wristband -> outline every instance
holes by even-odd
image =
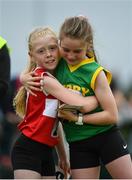
[[[80,112],[78,118],[77,122],[74,123],[78,125],[83,125],[83,114],[81,113]]]

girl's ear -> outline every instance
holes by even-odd
[[[34,63],[34,59],[32,55],[32,52],[30,50],[28,53],[29,59],[31,63]]]
[[[93,51],[93,45],[92,41],[90,41],[87,46],[87,51]]]
[[[33,58],[32,53],[33,52],[29,51],[28,54],[30,58],[31,61],[34,61],[32,60]]]
[[[91,40],[87,45],[87,54],[89,57],[93,57],[94,56],[93,49],[93,44]]]
[[[31,57],[31,53],[32,52],[28,51],[28,55]]]
[[[86,55],[90,58],[94,57],[94,52],[92,51],[87,51]]]

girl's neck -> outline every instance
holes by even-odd
[[[55,70],[54,72],[54,70],[49,70],[46,72],[48,72],[53,75],[54,75]]]

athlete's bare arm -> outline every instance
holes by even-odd
[[[97,107],[98,103],[96,97],[93,96],[89,97],[84,97],[80,95],[69,90],[59,83],[59,81],[51,77],[47,76],[45,76],[44,79],[44,84],[43,86],[44,90],[50,94],[51,94],[58,99],[63,102],[67,104],[71,105],[86,106],[87,108],[85,109],[85,106],[84,109],[87,110],[87,112],[92,110]]]

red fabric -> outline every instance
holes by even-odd
[[[58,137],[52,135],[52,132],[54,128],[56,125],[56,118],[49,115],[44,115],[44,113],[47,107],[46,105],[46,101],[47,99],[51,102],[57,99],[51,95],[47,95],[47,96],[42,92],[36,91],[37,97],[34,96],[30,94],[27,95],[27,104],[26,115],[22,122],[18,125],[19,130],[26,136],[34,140],[47,145],[52,146],[56,145],[58,142]],[[41,75],[44,71],[43,69],[39,68],[38,67],[35,71],[38,76],[42,76]],[[48,110],[49,113],[52,112],[54,107],[51,106],[51,109]]]

